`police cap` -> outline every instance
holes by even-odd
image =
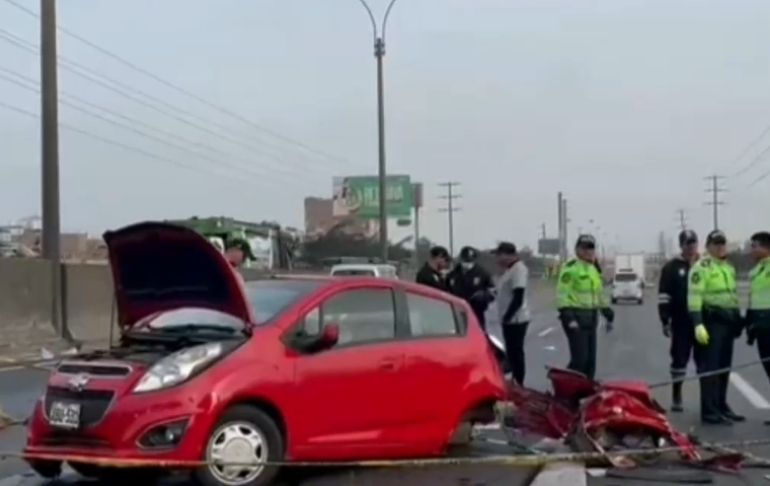
[[[475,248],[468,246],[462,248],[459,254],[459,259],[463,262],[475,262],[478,257],[478,252]]]
[[[678,241],[680,246],[684,246],[689,244],[698,243],[698,237],[694,230],[684,230],[679,233]]]
[[[720,230],[714,230],[708,234],[707,241],[707,245],[723,245],[727,243],[727,239],[725,233]]]
[[[596,244],[596,240],[592,235],[588,234],[583,234],[578,237],[576,244],[576,248],[591,249],[595,249]]]

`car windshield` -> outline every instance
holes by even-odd
[[[250,281],[246,283],[246,289],[247,295],[256,316],[256,324],[266,324],[304,297],[311,293],[322,285],[322,281],[298,280],[273,280],[264,280]]]
[[[214,332],[221,331],[229,333],[243,332],[246,324],[240,319],[229,314],[211,309],[192,307],[185,307],[161,313],[151,318],[143,329],[150,331],[156,330],[174,332],[182,331],[197,332]]]
[[[615,281],[618,282],[633,282],[637,280],[637,275],[634,273],[623,273],[621,274],[617,274],[615,277]]]
[[[375,276],[375,272],[370,269],[339,269],[334,271],[333,275],[336,276]]]

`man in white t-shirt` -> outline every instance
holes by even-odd
[[[515,244],[507,242],[501,242],[495,251],[498,263],[504,271],[497,283],[496,301],[497,309],[505,343],[506,352],[513,378],[521,385],[525,376],[525,366],[524,343],[530,319],[530,314],[527,299],[526,291],[528,279],[528,270],[525,264],[520,259]]]

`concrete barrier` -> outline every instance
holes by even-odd
[[[53,350],[61,350],[64,343],[58,337],[51,324],[50,312],[51,292],[49,263],[42,259],[0,259],[0,362],[5,354],[19,354],[20,350],[34,351],[39,354],[42,346]],[[109,337],[113,302],[113,287],[109,265],[96,263],[64,263],[62,271],[63,308],[69,330],[76,339],[87,344],[102,344],[107,342]],[[530,296],[530,304],[535,310],[552,305],[552,284],[544,281],[533,281]],[[246,281],[264,278],[268,275],[263,271],[245,268],[242,272]],[[323,271],[303,271],[296,273],[327,273]]]
[[[51,324],[51,303],[50,264],[44,259],[5,259],[0,259],[0,357],[27,348],[40,352],[40,347],[61,348],[62,343]],[[63,309],[69,330],[76,339],[88,343],[106,343],[109,337],[113,308],[113,285],[109,266],[104,263],[63,263],[62,270]],[[244,269],[242,273],[247,281],[267,277],[267,272],[254,269]]]

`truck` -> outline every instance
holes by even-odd
[[[646,271],[644,254],[620,254],[615,257],[612,285],[612,302],[617,303],[620,301],[633,301],[641,305],[644,303],[644,289],[646,285],[645,276]]]
[[[256,261],[249,261],[244,264],[244,268],[253,268],[263,270],[292,270],[294,260],[299,247],[299,236],[288,228],[281,228],[277,223],[254,223],[241,221],[226,217],[192,217],[187,219],[166,221],[170,223],[190,228],[206,237],[214,246],[223,251],[230,239],[235,238],[243,239],[248,242]]]

